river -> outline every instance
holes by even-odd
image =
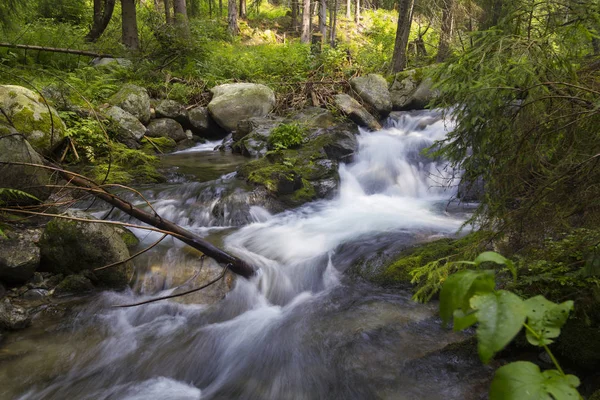
[[[442,185],[454,175],[444,164],[426,159],[420,151],[446,134],[453,124],[440,118],[436,111],[403,114],[380,132],[359,134],[359,150],[351,163],[340,166],[340,187],[333,199],[317,201],[276,215],[248,201],[247,186],[232,173],[244,159],[212,150],[213,143],[168,156],[163,161],[196,182],[175,175],[170,183],[142,190],[158,212],[260,268],[259,275],[250,280],[229,278],[202,294],[130,308],[111,307],[171,293],[175,287],[189,288],[221,273],[219,265],[199,261],[197,255],[171,239],[163,241],[155,250],[136,260],[137,272],[133,288],[125,292],[104,292],[76,304],[66,318],[47,317],[28,330],[9,335],[4,346],[14,357],[0,357],[0,397],[10,399],[159,399],[168,400],[215,399],[483,399],[489,371],[480,366],[475,356],[444,351],[446,345],[466,339],[466,335],[442,329],[435,303],[424,305],[413,302],[408,288],[382,288],[358,277],[353,271],[363,268],[366,259],[422,241],[456,234],[469,211],[448,203],[455,190]],[[161,235],[135,230],[144,245],[153,244]]]

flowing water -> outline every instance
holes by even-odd
[[[447,208],[453,191],[442,186],[454,175],[443,164],[423,158],[420,150],[443,137],[451,124],[432,111],[404,115],[381,132],[360,134],[358,153],[352,163],[340,166],[340,189],[333,199],[314,202],[294,210],[271,215],[232,172],[240,160],[211,151],[211,145],[167,157],[166,165],[187,167],[188,175],[205,160],[224,160],[215,170],[222,174],[218,179],[148,188],[144,193],[160,214],[192,230],[260,268],[260,274],[251,280],[222,281],[212,292],[133,308],[117,309],[110,305],[134,302],[152,295],[160,295],[219,274],[218,265],[199,263],[197,255],[171,240],[162,243],[156,251],[137,260],[138,274],[133,289],[124,293],[105,292],[73,308],[76,317],[41,321],[27,331],[9,336],[5,345],[12,357],[0,357],[0,397],[26,399],[372,399],[481,399],[487,374],[470,358],[441,351],[447,345],[465,338],[442,328],[434,306],[413,303],[407,290],[381,288],[355,277],[350,271],[360,268],[366,258],[419,241],[455,233],[465,219],[464,210]],[[136,230],[146,246],[159,237]]]

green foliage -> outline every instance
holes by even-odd
[[[278,126],[272,131],[269,137],[268,142],[270,148],[276,150],[282,150],[295,147],[301,145],[305,139],[306,129],[297,123],[286,123]]]
[[[59,22],[67,22],[77,24],[91,20],[91,13],[86,0],[36,0],[37,4],[37,13],[42,18],[50,18]]]
[[[68,111],[62,111],[58,113],[67,126],[65,136],[70,138],[79,155],[84,157],[85,161],[93,164],[98,156],[102,156],[107,154],[109,150],[109,141],[101,125],[96,119],[82,118],[74,112]],[[74,153],[70,153],[68,160],[72,162],[77,160]]]
[[[529,343],[542,348],[548,353],[556,368],[542,372],[534,363],[520,361],[508,364],[498,369],[493,380],[490,391],[490,400],[550,399],[561,400],[581,398],[576,389],[580,383],[577,377],[565,374],[547,345],[560,334],[560,330],[567,320],[569,312],[573,310],[573,301],[556,304],[549,301],[542,296],[538,296],[525,300],[508,290],[495,290],[494,270],[476,270],[465,270],[452,275],[445,282],[440,295],[440,313],[444,322],[454,321],[454,330],[460,330],[477,323],[478,352],[482,361],[487,364],[494,355],[506,347],[524,327]],[[466,262],[478,268],[485,263],[508,265],[510,261],[496,253],[487,252],[483,254],[472,262]]]

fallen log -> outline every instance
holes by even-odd
[[[0,47],[16,48],[20,49],[33,50],[64,53],[94,57],[103,58],[114,58],[113,56],[90,51],[72,49],[60,48],[49,47],[33,45],[14,44],[12,43],[0,42]]]
[[[256,272],[255,268],[238,258],[220,249],[193,233],[168,220],[161,217],[157,214],[153,214],[136,207],[116,195],[109,192],[90,179],[70,171],[63,169],[51,162],[49,166],[37,164],[10,162],[0,162],[0,164],[8,164],[29,166],[47,169],[58,172],[67,182],[83,189],[125,213],[147,224],[166,232],[174,234],[172,236],[178,239],[220,263],[226,265],[228,269],[237,274],[246,278],[253,276]]]

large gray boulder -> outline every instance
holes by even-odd
[[[173,100],[160,100],[156,105],[155,110],[155,114],[156,118],[167,118],[172,119],[176,121],[183,126],[187,127],[189,123],[188,111],[186,109],[183,105]]]
[[[131,148],[136,149],[140,147],[139,142],[146,133],[146,127],[133,115],[117,106],[113,106],[105,111],[105,115],[114,121],[115,125],[117,140]]]
[[[126,84],[107,101],[112,105],[117,106],[134,116],[145,125],[150,121],[151,115],[151,109],[150,98],[145,88],[131,84]]]
[[[350,80],[350,85],[362,100],[374,108],[381,118],[385,117],[392,111],[392,102],[388,88],[388,84],[383,76],[376,74],[368,74],[370,75],[355,77]]]
[[[4,299],[6,300],[0,301],[0,330],[19,330],[25,328],[31,324],[31,318],[25,309],[21,307],[11,304],[8,299]]]
[[[128,272],[131,266],[129,262],[103,270],[91,272],[93,269],[127,259],[129,255],[129,251],[118,230],[106,224],[72,220],[61,218],[55,218],[49,222],[43,233],[39,243],[41,254],[42,267],[50,272],[67,275],[76,274],[88,271],[101,286],[122,287],[128,283]],[[67,216],[83,219],[90,219],[89,214],[79,211],[68,211]]]
[[[46,104],[41,96],[31,90],[20,86],[8,85],[0,85],[0,124],[12,126],[20,133],[24,135],[35,149],[42,153],[49,154],[62,142],[66,130],[66,126],[59,116],[54,108]],[[9,133],[6,128],[0,129],[0,137]]]
[[[189,127],[195,135],[210,139],[223,139],[228,133],[219,126],[210,115],[208,108],[199,106],[188,110],[188,117]]]
[[[213,97],[208,106],[209,113],[221,127],[228,132],[234,131],[240,121],[248,118],[265,116],[271,112],[275,105],[275,94],[269,87],[260,84],[244,83],[234,83],[217,86],[211,89]]]
[[[15,189],[29,193],[42,201],[46,200],[51,194],[51,189],[44,186],[51,183],[51,176],[47,170],[40,168],[30,166],[3,164],[0,163],[0,188],[6,188]],[[43,164],[43,159],[32,147],[24,137],[20,135],[12,135],[8,136],[0,136],[0,162],[15,162],[37,164]],[[21,197],[11,199],[12,203],[26,204],[36,202],[32,199]]]
[[[415,69],[398,75],[390,88],[390,93],[392,101],[393,109],[398,111],[415,110],[425,109],[431,101],[438,95],[438,91],[432,89],[433,83],[430,78],[421,78]]]
[[[6,238],[0,237],[0,281],[12,284],[22,284],[26,282],[34,275],[40,264],[40,249],[35,243],[39,236],[39,231],[25,231],[27,232],[15,233],[9,232]]]
[[[336,123],[335,116],[327,109],[316,107],[306,107],[295,113],[289,118],[290,122],[296,122],[308,129],[328,128],[332,126]]]
[[[159,119],[152,120],[147,127],[147,131],[146,135],[153,138],[160,137],[165,137],[173,139],[176,143],[188,139],[188,138],[180,123],[172,119],[166,118],[157,118]]]
[[[346,94],[339,94],[334,96],[334,101],[337,107],[353,121],[360,126],[362,126],[374,131],[382,129],[382,127],[378,121],[361,105],[352,97]]]

